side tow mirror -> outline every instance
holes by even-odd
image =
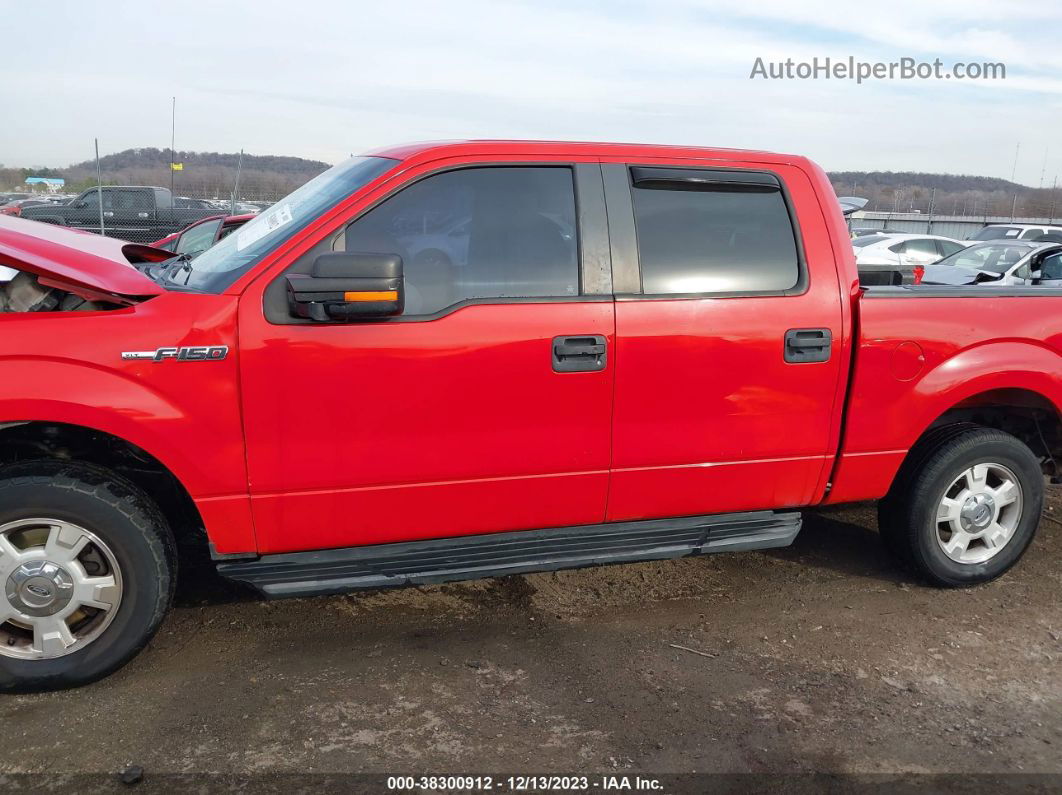
[[[403,271],[401,256],[393,254],[365,253],[329,253],[320,255],[314,260],[310,274],[291,274],[287,276],[289,310],[293,316],[321,322],[353,322],[400,315],[404,306]]]

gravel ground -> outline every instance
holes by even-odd
[[[1049,518],[1020,567],[995,583],[969,590],[935,590],[908,579],[880,548],[871,506],[809,514],[796,543],[788,549],[584,570],[320,599],[264,602],[202,573],[186,577],[176,607],[147,651],[111,679],[73,692],[0,698],[0,772],[115,772],[135,763],[152,775],[204,771],[232,774],[393,773],[627,773],[744,772],[761,773],[1062,773],[1062,523]],[[1055,491],[1048,516],[1062,516],[1062,500]]]

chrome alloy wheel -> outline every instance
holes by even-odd
[[[121,572],[114,554],[98,536],[70,522],[43,518],[18,520],[0,526],[0,656],[34,660],[57,658],[76,652],[95,640],[106,630],[117,613],[122,597]]]
[[[1020,483],[1012,471],[999,463],[981,463],[973,466],[961,473],[945,491],[938,505],[936,524],[936,537],[941,549],[949,559],[962,564],[981,564],[993,558],[1007,545],[1014,535],[1022,516],[1023,495]]]

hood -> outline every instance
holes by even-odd
[[[102,294],[126,298],[146,297],[165,293],[165,289],[137,270],[133,264],[145,262],[158,262],[173,256],[171,252],[55,225],[0,214],[0,264],[33,273],[51,285],[75,291],[79,288]]]

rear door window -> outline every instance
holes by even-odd
[[[738,171],[724,174],[714,181],[720,172],[705,171],[701,181],[693,170],[640,168],[632,169],[633,180],[632,195],[643,290],[644,294],[757,293],[782,292],[796,287],[800,279],[800,263],[793,224],[779,182],[773,176],[756,173],[754,182],[741,183]]]

